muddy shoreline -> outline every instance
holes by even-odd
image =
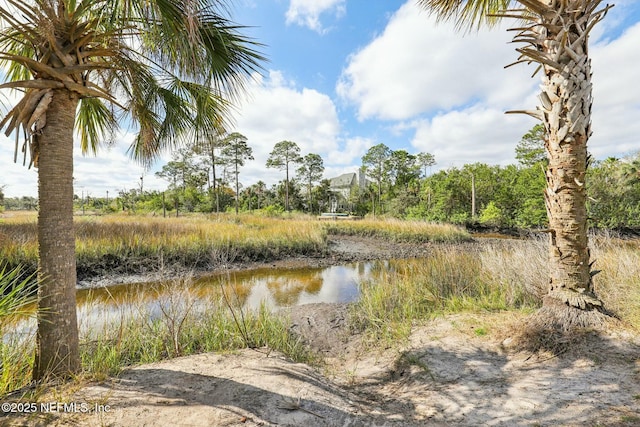
[[[212,264],[207,268],[197,268],[191,269],[178,265],[166,265],[155,270],[143,268],[137,273],[112,271],[97,275],[79,274],[78,289],[84,289],[105,287],[131,283],[141,283],[168,280],[189,274],[196,277],[231,271],[251,270],[265,268],[298,268],[305,267],[316,268],[362,261],[368,261],[380,259],[401,259],[426,257],[432,251],[434,246],[443,246],[443,244],[429,243],[413,243],[384,241],[380,239],[355,236],[334,235],[329,237],[326,252],[306,255],[297,254],[275,259],[262,261],[224,260]],[[476,245],[475,241],[455,244]]]

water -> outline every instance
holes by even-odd
[[[251,309],[257,308],[262,304],[274,309],[310,303],[346,303],[356,301],[359,296],[359,283],[372,277],[374,272],[387,267],[388,261],[371,261],[319,268],[274,269],[269,268],[212,275],[190,280],[186,278],[164,282],[120,285],[106,288],[78,290],[77,296],[79,309],[86,305],[108,305],[121,306],[129,304],[162,300],[173,294],[186,291],[202,299],[219,294],[222,288],[226,294],[244,308]]]
[[[319,268],[276,269],[272,268],[217,274],[195,279],[184,278],[165,282],[120,285],[104,288],[79,290],[77,295],[78,305],[78,321],[81,330],[99,330],[104,325],[116,322],[128,317],[144,317],[150,320],[166,316],[169,311],[173,310],[177,313],[189,306],[191,311],[205,311],[211,307],[211,301],[220,299],[223,294],[232,306],[247,309],[257,309],[262,305],[275,310],[286,307],[312,303],[347,303],[356,301],[359,297],[360,283],[371,279],[377,272],[389,269],[389,261],[371,261]]]
[[[258,309],[262,304],[274,310],[297,305],[313,303],[347,303],[357,301],[361,282],[371,279],[378,272],[390,268],[389,261],[371,261],[319,268],[274,269],[269,268],[212,275],[195,279],[185,278],[164,282],[127,284],[102,288],[77,290],[79,329],[85,333],[100,330],[106,325],[117,324],[125,318],[136,317],[151,320],[165,316],[172,310],[177,313],[189,306],[192,311],[204,311],[211,307],[211,300],[218,300],[223,291],[231,305],[245,309]],[[13,326],[13,335],[30,336],[35,330],[35,320],[28,319]]]

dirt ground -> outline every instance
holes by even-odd
[[[408,343],[401,348],[369,350],[360,336],[351,334],[345,326],[346,305],[318,304],[292,310],[292,329],[325,358],[325,363],[317,368],[295,363],[268,349],[247,350],[226,354],[201,354],[127,369],[120,377],[99,383],[80,384],[45,396],[41,402],[58,402],[54,412],[17,417],[0,418],[0,425],[17,426],[391,426],[640,426],[640,338],[629,332],[590,335],[563,356],[509,351],[503,332],[508,325],[521,320],[508,313],[452,316],[435,320],[414,330]]]
[[[324,363],[314,367],[289,361],[280,354],[265,349],[245,350],[226,354],[208,353],[139,366],[126,370],[119,377],[96,383],[78,383],[44,396],[39,401],[53,404],[30,415],[0,415],[0,426],[306,426],[408,426],[640,426],[640,336],[624,329],[613,332],[588,334],[565,354],[535,354],[511,350],[508,328],[524,319],[513,313],[492,313],[455,315],[436,319],[425,325],[415,327],[408,342],[399,347],[372,350],[360,335],[353,333],[346,325],[348,307],[343,304],[312,304],[291,309],[291,329],[324,358]],[[353,246],[367,242],[336,243],[335,249],[347,256]]]

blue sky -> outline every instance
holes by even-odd
[[[312,152],[323,156],[327,178],[356,170],[364,153],[373,145],[383,143],[393,149],[404,149],[412,153],[427,152],[434,154],[437,162],[434,171],[476,162],[505,165],[515,163],[514,149],[521,136],[537,123],[533,118],[521,115],[504,115],[505,110],[534,109],[540,78],[531,76],[535,67],[523,65],[503,69],[517,58],[506,21],[500,28],[467,35],[454,31],[452,24],[438,24],[413,1],[379,0],[235,0],[230,7],[231,18],[242,25],[252,26],[244,32],[266,46],[261,50],[270,60],[264,64],[265,72],[248,85],[249,92],[234,114],[236,131],[246,135],[256,157],[241,170],[240,180],[246,185],[262,180],[270,185],[282,179],[282,172],[265,168],[266,160],[275,143],[285,139],[297,142],[304,154]],[[594,92],[593,133],[589,148],[595,158],[620,157],[640,151],[640,48],[640,2],[620,0],[593,32],[591,46]],[[74,174],[78,195],[82,191],[98,198],[124,188],[136,188],[142,174],[147,189],[163,189],[167,184],[153,175],[171,157],[169,152],[148,172],[127,158],[126,149],[134,136],[123,131],[116,146],[101,151],[97,158],[77,156]],[[13,163],[13,140],[2,136],[0,140],[0,182],[7,196],[36,195],[37,172]]]

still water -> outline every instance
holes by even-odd
[[[103,288],[79,290],[77,294],[78,306],[93,305],[97,303],[119,305],[143,301],[151,302],[165,298],[173,294],[187,291],[199,298],[218,295],[222,289],[245,308],[250,309],[258,308],[262,304],[274,309],[311,303],[346,303],[356,301],[359,295],[359,283],[375,277],[376,272],[388,270],[390,261],[370,261],[329,267],[284,269],[270,268],[210,275],[194,279],[185,278],[173,281],[135,284],[127,284]]]
[[[163,282],[117,285],[105,288],[79,290],[77,294],[78,308],[78,319],[81,329],[100,329],[101,326],[126,317],[135,316],[151,319],[166,316],[168,310],[184,311],[187,307],[193,311],[205,311],[212,306],[212,301],[220,301],[221,295],[231,306],[246,309],[257,309],[262,305],[275,310],[286,307],[312,303],[348,303],[358,300],[360,285],[380,273],[389,269],[391,261],[369,261],[329,267],[284,269],[268,268],[211,275],[194,279],[185,278]]]
[[[312,303],[349,303],[359,299],[360,286],[380,274],[396,267],[397,262],[411,262],[403,259],[402,261],[380,261],[360,262],[343,265],[318,268],[300,268],[290,269],[268,268],[211,275],[197,278],[184,278],[161,282],[127,284],[102,288],[77,290],[78,323],[81,333],[91,335],[109,325],[117,324],[127,318],[145,319],[151,321],[157,318],[176,316],[182,312],[205,312],[226,299],[222,304],[247,310],[256,309],[263,305],[274,310],[286,307]],[[33,317],[16,322],[7,334],[2,334],[5,340],[11,336],[30,337],[35,331],[35,321]]]

